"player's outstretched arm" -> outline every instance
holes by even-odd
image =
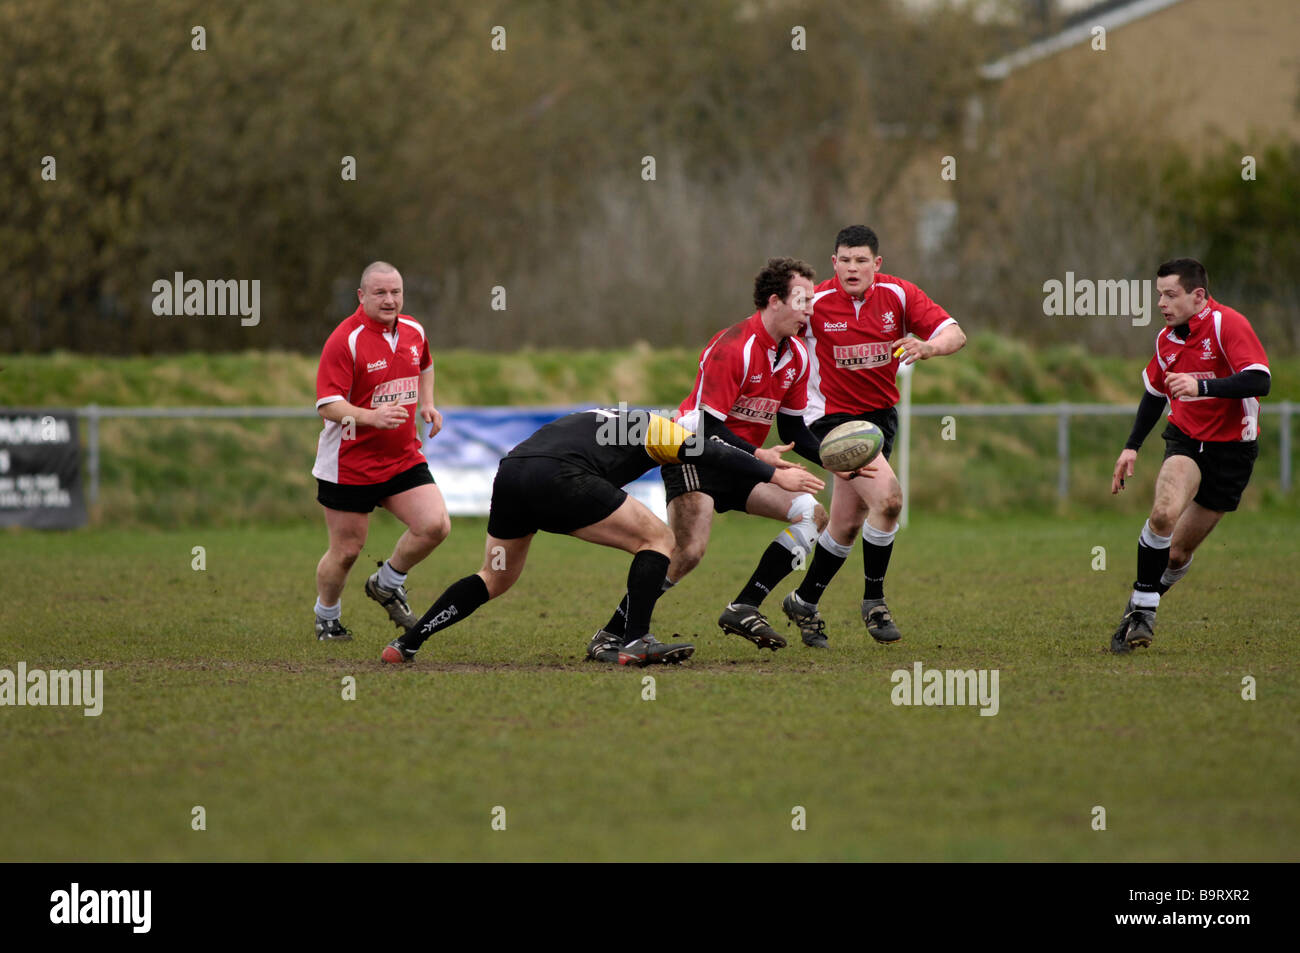
[[[645,448],[651,458],[660,463],[689,463],[723,468],[797,492],[817,492],[824,488],[824,483],[800,466],[780,461],[783,465],[779,467],[755,457],[756,448],[746,451],[733,446],[717,437],[705,439],[658,415],[652,415],[647,429]]]
[[[1159,420],[1167,404],[1167,400],[1163,395],[1146,391],[1139,405],[1132,431],[1122,451],[1117,460],[1113,471],[1111,493],[1117,494],[1124,489],[1126,479],[1133,475],[1137,453],[1145,439]]]

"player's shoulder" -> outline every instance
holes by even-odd
[[[347,346],[349,338],[359,329],[363,326],[363,320],[358,314],[354,313],[339,322],[327,338],[325,345],[325,349]]]
[[[1234,324],[1243,325],[1249,327],[1249,320],[1240,312],[1222,303],[1212,299],[1210,303],[1212,310],[1212,315],[1218,314],[1221,326],[1225,324]]]
[[[706,350],[712,350],[714,357],[742,348],[753,335],[753,331],[750,325],[750,319],[748,317],[718,331],[706,346]]]
[[[397,320],[400,328],[404,328],[418,335],[421,340],[425,340],[426,336],[422,325],[411,316],[404,314],[399,314]]]

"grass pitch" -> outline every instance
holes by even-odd
[[[0,547],[0,668],[103,668],[105,709],[97,719],[70,708],[0,707],[0,860],[1300,860],[1300,682],[1295,661],[1297,594],[1293,513],[1233,513],[1221,525],[1161,610],[1153,649],[1122,658],[1103,652],[1131,583],[1139,518],[934,519],[914,512],[914,525],[900,534],[886,591],[905,640],[892,648],[873,644],[857,616],[861,563],[855,552],[823,602],[833,649],[817,654],[797,642],[773,656],[715,628],[717,612],[738,591],[778,524],[737,515],[718,519],[706,562],[659,604],[655,633],[695,640],[697,656],[682,668],[615,669],[583,662],[585,643],[619,597],[629,558],[573,540],[539,536],[517,589],[429,642],[416,665],[395,669],[377,661],[395,629],[361,591],[369,566],[389,553],[398,524],[379,515],[344,598],[344,619],[357,636],[352,644],[316,644],[311,633],[312,576],[325,541],[323,526],[171,532],[97,530],[64,534],[8,533]],[[999,670],[999,714],[984,718],[975,707],[894,706],[891,673],[920,661],[926,668]],[[416,612],[481,561],[484,520],[455,519],[450,540],[410,576]],[[1243,676],[1256,679],[1257,701],[1242,700]],[[205,547],[206,570],[193,570],[194,546]],[[205,809],[206,830],[191,829],[194,807]],[[784,632],[776,596],[763,607]],[[1093,830],[1096,806],[1105,808],[1106,830]],[[654,676],[655,700],[644,700],[644,676]],[[345,677],[355,677],[355,700],[344,700]],[[496,807],[504,808],[505,831],[492,829]],[[806,830],[793,830],[797,807],[805,810]],[[1106,570],[1092,567],[1104,546]]]

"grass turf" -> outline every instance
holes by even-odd
[[[324,544],[324,527],[309,523],[278,528],[6,534],[0,550],[0,668],[103,668],[105,701],[98,719],[69,708],[0,708],[0,860],[1300,860],[1300,681],[1295,668],[1294,514],[1274,511],[1229,515],[1161,610],[1153,649],[1118,658],[1103,652],[1129,589],[1139,522],[1130,517],[961,519],[918,514],[899,538],[886,591],[906,641],[890,648],[871,643],[857,616],[861,558],[854,554],[823,602],[833,649],[817,654],[797,643],[773,656],[715,628],[716,615],[741,586],[778,524],[740,515],[719,518],[706,562],[659,604],[655,630],[665,641],[676,632],[697,642],[696,658],[681,668],[616,669],[583,662],[585,643],[619,596],[629,559],[568,538],[539,537],[517,589],[431,641],[415,665],[394,669],[376,661],[395,629],[360,590],[372,561],[387,555],[399,527],[381,514],[345,593],[344,618],[357,637],[351,644],[316,644],[311,635],[312,572]],[[891,673],[917,662],[936,669],[998,669],[1000,713],[982,718],[975,707],[904,707],[891,704]],[[409,580],[416,612],[481,560],[484,520],[456,519],[451,537]],[[1244,675],[1258,679],[1258,701],[1241,699]],[[193,546],[205,547],[206,571],[191,569]],[[193,807],[206,809],[206,830],[191,829]],[[1092,829],[1094,806],[1106,808],[1106,831]],[[506,831],[492,830],[492,810],[505,807]],[[1106,547],[1107,570],[1094,570],[1094,546]],[[792,830],[794,808],[806,809],[806,830]],[[354,676],[356,700],[343,700],[344,677]],[[655,678],[655,700],[643,700],[643,677]],[[777,596],[764,606],[783,632]]]

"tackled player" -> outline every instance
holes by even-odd
[[[771,464],[717,440],[701,439],[670,420],[643,410],[595,409],[569,415],[545,425],[502,459],[493,486],[483,568],[453,583],[408,631],[385,647],[381,658],[388,663],[410,662],[427,638],[469,616],[480,606],[510,589],[522,573],[532,539],[538,531],[569,535],[634,554],[627,578],[628,607],[625,634],[617,645],[588,646],[588,659],[624,665],[681,662],[694,652],[693,644],[660,644],[649,631],[651,616],[673,553],[673,536],[667,526],[621,488],[658,464],[672,464],[691,459],[736,471],[758,481],[771,482],[791,492],[817,492],[825,484],[796,464],[777,459]],[[611,440],[611,433],[627,438]]]

